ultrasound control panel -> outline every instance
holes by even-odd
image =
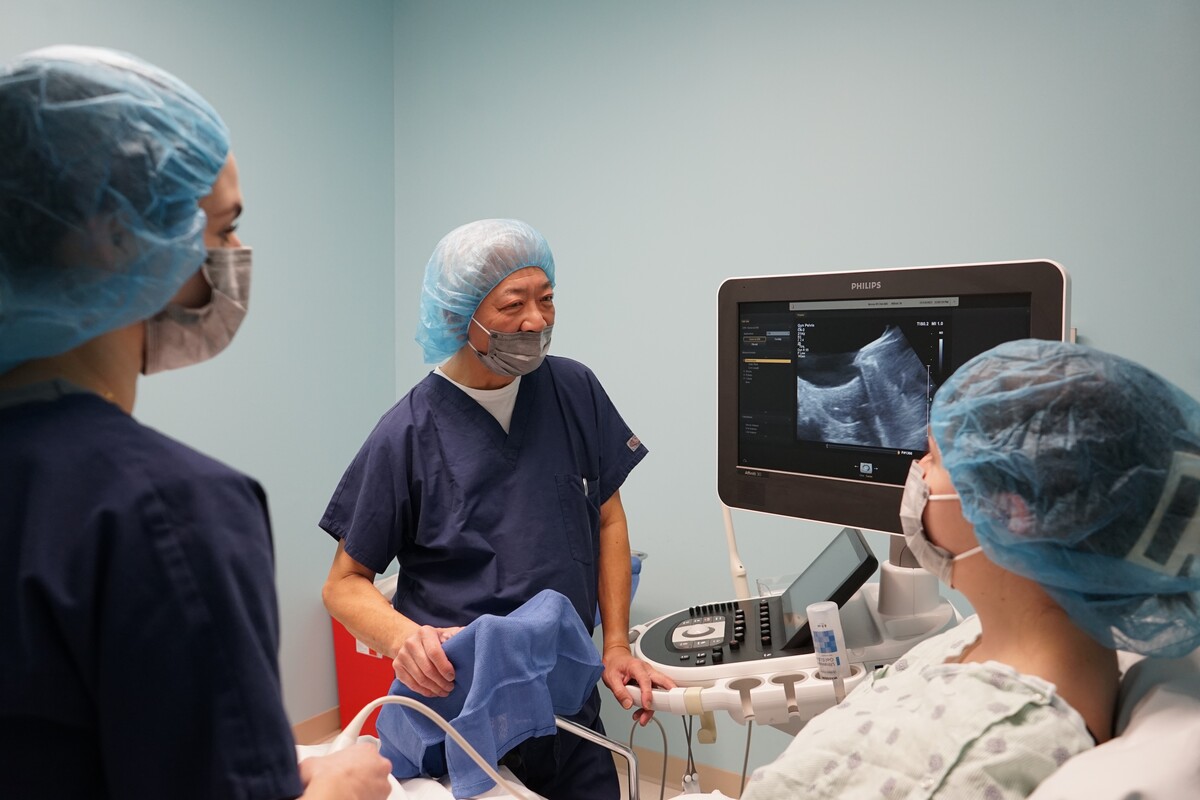
[[[644,656],[655,662],[683,667],[701,667],[723,664],[757,661],[782,655],[795,655],[813,652],[811,640],[807,639],[801,646],[785,649],[786,639],[783,629],[781,604],[779,596],[745,600],[736,600],[691,607],[656,621],[640,637],[639,645]]]

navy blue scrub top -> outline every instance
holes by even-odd
[[[72,393],[55,399],[0,407],[0,759],[0,798],[292,798],[302,793],[291,730],[282,705],[277,660],[279,634],[271,539],[263,490],[255,481],[144,426],[94,394]]]
[[[548,356],[539,368],[521,379],[507,436],[492,414],[447,380],[431,372],[382,417],[343,476],[319,525],[344,543],[348,556],[377,573],[383,573],[395,557],[400,565],[394,608],[419,623],[440,627],[465,625],[483,614],[506,615],[544,589],[554,589],[569,598],[589,632],[593,627],[597,596],[600,509],[648,451],[623,420],[593,373],[579,362]]]

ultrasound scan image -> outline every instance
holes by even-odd
[[[926,368],[898,327],[889,326],[879,338],[854,352],[805,356],[797,362],[797,438],[803,440],[887,448],[922,450],[926,448],[928,399],[936,387],[930,384]]]

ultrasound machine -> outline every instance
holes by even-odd
[[[630,629],[633,652],[676,681],[679,689],[654,691],[654,708],[701,718],[700,742],[716,740],[712,712],[725,711],[741,724],[753,720],[795,733],[811,717],[836,703],[835,683],[848,692],[871,670],[895,660],[919,641],[956,625],[959,615],[939,593],[937,579],[918,567],[905,547],[897,511],[910,462],[925,455],[930,404],[938,387],[965,361],[1004,341],[1026,338],[1069,339],[1069,279],[1064,269],[1052,261],[1022,261],[864,271],[732,278],[718,289],[717,491],[723,505],[735,598],[698,604]],[[844,528],[782,594],[752,598],[734,539],[731,508],[821,522]],[[838,605],[842,632],[836,678],[819,666],[805,609],[821,600]],[[860,529],[892,534],[888,561],[879,566]],[[879,570],[878,583],[866,582]]]

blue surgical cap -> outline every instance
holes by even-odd
[[[555,281],[553,256],[545,238],[527,223],[509,219],[485,219],[463,225],[450,232],[438,243],[426,266],[423,284],[416,341],[422,346],[426,363],[438,362],[452,355],[466,343],[469,323],[480,303],[492,289],[513,272],[526,267],[541,267],[553,287]]]
[[[27,360],[59,354],[101,334],[158,313],[203,262],[205,216],[196,203],[209,193],[228,156],[229,136],[224,123],[205,100],[175,77],[132,56],[104,49],[60,46],[27,53],[0,69],[0,374]]]
[[[1200,647],[1200,404],[1167,381],[1133,362],[1084,346],[1039,339],[1005,343],[975,358],[956,371],[936,395],[931,412],[931,430],[967,518],[987,556],[1002,567],[1038,582],[1083,630],[1108,647],[1173,658]]]

